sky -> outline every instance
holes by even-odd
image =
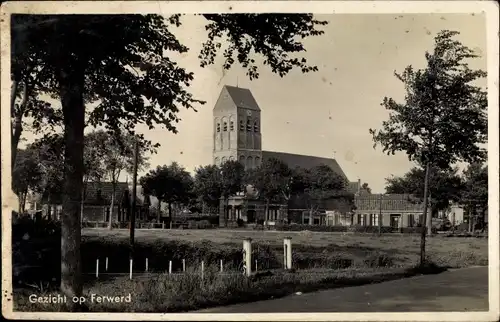
[[[229,71],[222,71],[222,56],[213,65],[205,68],[200,67],[198,57],[202,42],[206,39],[205,20],[198,16],[183,16],[183,26],[173,30],[181,42],[190,48],[189,52],[178,57],[177,62],[195,75],[190,91],[195,98],[206,100],[206,104],[198,108],[198,112],[183,109],[179,114],[182,120],[177,126],[178,135],[159,128],[150,131],[140,126],[137,131],[145,134],[146,138],[161,144],[157,154],[150,157],[151,168],[176,161],[191,171],[196,167],[212,163],[212,109],[224,85],[232,85],[250,89],[261,109],[262,149],[268,150],[335,158],[351,181],[360,180],[369,184],[373,192],[384,192],[385,178],[392,175],[401,176],[412,167],[404,152],[387,157],[378,146],[374,150],[369,128],[380,129],[388,114],[380,104],[386,95],[400,101],[404,96],[404,89],[401,82],[394,76],[394,71],[402,72],[408,64],[418,68],[425,67],[425,51],[432,50],[436,34],[443,29],[460,31],[457,39],[483,56],[470,62],[470,68],[486,70],[486,33],[485,16],[477,14],[334,14],[315,16],[321,20],[327,20],[330,24],[318,27],[326,32],[321,36],[309,38],[304,41],[307,52],[302,54],[310,64],[318,66],[319,72],[303,74],[299,71],[293,71],[283,78],[273,73],[265,66],[260,66],[260,78],[250,81],[242,68],[236,65]],[[24,137],[30,141],[30,133],[24,133]]]

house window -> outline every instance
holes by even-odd
[[[361,215],[360,218],[360,224],[361,226],[365,226],[365,221],[366,215]]]
[[[378,226],[379,215],[377,214],[372,214],[371,220],[372,218],[372,224],[370,225],[374,226]]]
[[[216,131],[219,132],[220,132],[220,123],[217,123],[217,126]]]
[[[244,129],[245,129],[243,120],[240,120],[240,131],[244,131]]]
[[[234,122],[232,121],[230,121],[230,131],[234,131]]]
[[[408,227],[414,227],[415,223],[415,219],[413,214],[409,214],[408,217]]]
[[[247,131],[250,132],[252,130],[251,121],[249,117],[247,120]]]
[[[223,125],[223,131],[226,132],[228,128],[227,127],[227,122],[224,122]]]
[[[259,132],[259,129],[257,121],[255,121],[254,124],[254,132]]]

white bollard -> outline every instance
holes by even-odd
[[[164,227],[165,225],[164,221],[163,223],[162,221],[162,229],[166,228]]]
[[[130,266],[129,271],[130,269],[130,273],[129,277],[131,281],[132,279],[133,263],[133,259],[130,259],[130,263],[129,268]]]
[[[245,272],[246,276],[250,276],[251,274],[251,256],[252,252],[251,245],[251,240],[252,239],[248,238],[243,241],[243,264],[245,268]]]
[[[108,257],[106,257],[105,266],[105,270],[107,273],[108,269]]]
[[[186,270],[185,259],[182,260],[183,272],[187,271]]]
[[[169,274],[172,274],[172,261],[169,261]]]
[[[258,269],[258,263],[256,259],[255,261],[255,270],[257,273]]]
[[[203,281],[204,275],[204,263],[202,260],[201,265],[201,278]]]
[[[145,267],[145,271],[148,272],[148,258],[146,258]]]
[[[96,278],[98,278],[99,268],[99,259],[97,259],[96,262]]]
[[[220,260],[220,272],[223,272],[223,260]]]
[[[290,237],[286,237],[285,239],[284,237],[284,268],[287,269],[291,269],[292,267],[292,248],[291,239]]]

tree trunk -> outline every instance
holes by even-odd
[[[226,228],[228,226],[229,214],[229,199],[227,196],[225,199],[224,215],[226,224]]]
[[[428,161],[426,164],[426,168],[424,182],[424,202],[423,217],[421,231],[420,255],[420,265],[424,265],[425,261],[425,252],[426,234],[427,230],[425,225],[427,221],[428,200],[429,180],[429,173],[430,165]]]
[[[264,226],[267,227],[268,220],[269,214],[269,199],[266,199],[265,211],[264,218]]]
[[[170,223],[170,228],[171,230],[173,225],[172,214],[172,206],[170,201],[168,204],[168,208]]]
[[[112,228],[112,222],[113,214],[115,199],[116,186],[116,182],[112,182],[112,192],[110,210],[109,221],[108,225],[108,229],[111,230]]]
[[[81,237],[80,206],[83,181],[83,159],[85,108],[83,101],[84,69],[80,67],[79,61],[74,64],[65,64],[60,74],[60,93],[64,123],[64,141],[65,145],[64,156],[65,163],[64,170],[64,180],[63,209],[61,219],[61,290],[69,299],[82,295],[81,260],[80,247]],[[78,310],[82,308],[70,302],[70,310]]]
[[[158,198],[158,202],[157,217],[157,222],[160,223],[161,219],[161,202]]]
[[[430,212],[429,213],[427,217],[426,215],[426,222],[427,236],[431,237],[432,235],[432,223],[433,213],[432,200],[430,190],[428,193],[428,203],[430,207],[429,207]],[[429,169],[429,173],[430,171],[432,169]],[[428,176],[430,177],[430,173]]]

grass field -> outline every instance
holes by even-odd
[[[153,243],[159,240],[164,241],[194,243],[208,243],[218,245],[242,245],[244,238],[251,238],[254,245],[267,246],[282,252],[283,238],[291,236],[293,253],[316,253],[361,256],[377,253],[388,255],[394,259],[394,264],[398,266],[409,266],[417,264],[419,258],[420,242],[420,236],[415,234],[385,234],[381,236],[370,234],[360,234],[317,232],[304,231],[296,232],[233,230],[151,230],[145,229],[135,231],[136,240],[140,243]],[[488,240],[484,238],[469,238],[447,237],[437,235],[427,239],[427,254],[431,261],[439,265],[450,267],[467,267],[473,265],[487,265],[488,251]],[[92,240],[97,237],[115,241],[127,239],[129,235],[129,230],[85,229],[81,235]]]
[[[82,253],[83,273],[87,276],[83,294],[120,295],[132,294],[133,302],[124,304],[88,304],[88,310],[96,312],[177,312],[283,296],[296,292],[307,292],[321,289],[359,285],[406,277],[422,273],[436,273],[443,267],[463,267],[488,264],[488,244],[486,238],[460,238],[436,236],[428,239],[427,253],[430,264],[426,272],[414,268],[418,264],[420,239],[418,235],[386,234],[380,236],[369,234],[352,234],[317,232],[285,232],[213,229],[209,230],[137,230],[134,263],[134,275],[144,271],[145,258],[149,259],[149,270],[155,273],[151,277],[128,279],[129,230],[85,229],[82,233]],[[237,271],[242,259],[242,241],[246,238],[252,238],[253,258],[258,260],[258,274],[247,278]],[[65,307],[58,305],[49,306],[29,303],[28,298],[29,291],[25,289],[15,291],[15,309],[25,311],[64,311]],[[283,237],[292,237],[293,263],[294,271],[283,271]],[[109,272],[120,273],[113,277],[102,276],[95,278],[96,259],[103,263],[105,257],[109,258]],[[225,274],[218,273],[220,260],[224,260]],[[205,273],[202,280],[199,268],[202,260],[205,264]],[[165,273],[172,260],[174,274]],[[186,272],[181,274],[183,258],[187,264]],[[57,262],[53,269],[44,269],[57,275]],[[56,291],[46,290],[45,294]]]

